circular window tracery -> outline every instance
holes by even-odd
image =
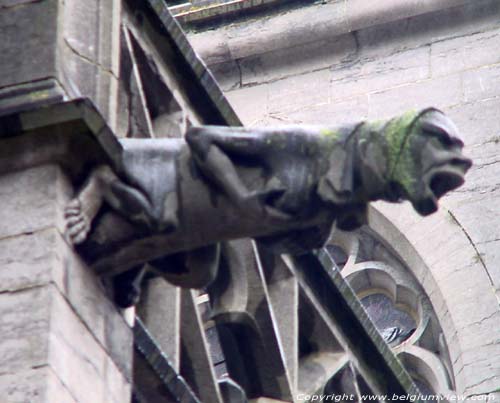
[[[395,251],[367,226],[353,232],[336,232],[332,244],[327,246],[328,251],[351,286],[382,336],[398,356],[424,395],[448,394],[454,387],[454,379],[447,346],[437,317],[428,298],[423,289]]]

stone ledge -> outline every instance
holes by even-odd
[[[330,0],[326,4],[314,5],[293,10],[287,13],[276,15],[253,23],[257,28],[251,32],[251,40],[248,36],[235,35],[236,31],[243,29],[242,24],[233,24],[216,31],[211,31],[209,36],[203,33],[190,35],[190,41],[205,62],[209,65],[227,62],[233,60],[273,51],[278,49],[292,47],[323,40],[373,26],[401,20],[420,15],[463,5],[472,2],[471,0],[384,0],[367,4],[366,0],[350,0],[334,1]]]
[[[226,0],[222,1],[207,0],[201,1],[189,2],[168,8],[180,23],[186,23],[202,21],[220,16],[224,16],[238,12],[255,9],[270,4],[283,2],[283,0]]]

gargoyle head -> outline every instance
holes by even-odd
[[[464,175],[472,164],[471,160],[463,156],[462,149],[464,145],[453,122],[440,111],[436,109],[430,108],[417,113],[409,113],[400,118],[390,121],[384,130],[388,145],[388,159],[387,174],[388,186],[385,199],[392,201],[403,198],[409,200],[420,215],[428,215],[436,211],[438,207],[437,200],[446,193],[459,187],[464,183]]]

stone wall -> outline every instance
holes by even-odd
[[[106,295],[98,279],[83,263],[63,238],[62,211],[72,192],[71,186],[59,167],[50,164],[38,167],[0,176],[0,282],[0,332],[2,339],[0,346],[0,400],[7,403],[34,402],[49,402],[68,403],[81,402],[104,403],[122,403],[130,400],[132,363],[132,330]]]
[[[379,203],[372,212],[372,225],[404,259],[429,296],[440,319],[451,354],[458,392],[469,396],[496,392],[499,400],[500,370],[500,228],[498,175],[500,171],[498,160],[500,128],[498,116],[500,108],[500,30],[498,26],[500,7],[498,1],[475,0],[450,2],[436,1],[380,1],[369,7],[356,1],[328,1],[287,11],[279,14],[237,22],[211,31],[192,33],[190,39],[198,52],[202,55],[225,91],[226,95],[245,124],[250,126],[303,123],[335,124],[363,119],[380,119],[414,108],[434,106],[443,110],[453,118],[464,136],[467,153],[475,161],[465,185],[445,198],[438,213],[426,219],[419,217],[405,204],[395,207]]]

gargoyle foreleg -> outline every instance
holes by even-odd
[[[145,196],[138,190],[126,184],[118,178],[109,166],[105,165],[101,165],[93,170],[86,182],[78,193],[76,197],[71,200],[67,206],[64,214],[66,221],[66,231],[70,241],[74,244],[82,243],[86,239],[91,227],[92,221],[99,211],[104,201],[116,210],[132,221],[145,225],[152,226],[155,220],[147,213],[152,210],[149,202]]]
[[[233,137],[227,128],[194,128],[189,130],[186,136],[186,140],[189,145],[196,164],[207,177],[217,184],[233,203],[243,209],[249,214],[256,213],[260,214],[265,210],[261,200],[270,193],[264,189],[260,192],[249,190],[240,176],[232,158],[242,157],[261,158],[264,154],[263,150],[267,147],[263,135],[247,132],[243,129],[236,129]],[[264,162],[260,160],[262,169],[265,169]]]

